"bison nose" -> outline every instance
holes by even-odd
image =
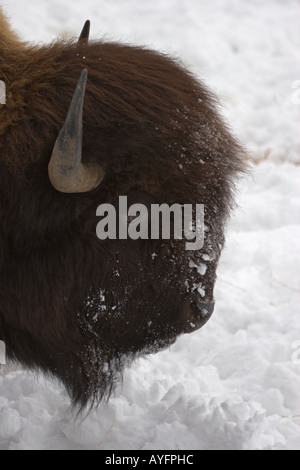
[[[183,333],[190,333],[200,328],[208,321],[214,310],[214,302],[205,302],[195,301],[190,303],[186,302],[182,305],[181,313],[183,314],[184,324]]]

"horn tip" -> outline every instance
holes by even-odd
[[[78,41],[78,45],[86,45],[88,44],[90,29],[90,20],[86,20],[83,27],[80,35]]]

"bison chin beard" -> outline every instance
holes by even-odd
[[[129,367],[133,361],[148,354],[152,354],[170,347],[181,333],[189,333],[199,328],[205,324],[213,310],[206,305],[205,310],[194,302],[184,301],[180,303],[174,295],[166,300],[165,305],[158,308],[149,300],[142,303],[139,310],[130,307],[127,291],[127,301],[112,302],[112,298],[103,291],[97,293],[91,291],[89,296],[76,314],[78,338],[77,349],[72,351],[70,355],[65,354],[62,363],[64,367],[60,370],[56,368],[56,375],[60,376],[70,396],[74,409],[80,412],[90,410],[99,404],[102,400],[107,401],[116,387],[122,380],[122,374],[125,367]]]
[[[90,329],[87,324],[81,323],[80,330],[80,334],[82,342],[77,351],[73,351],[69,356],[64,355],[63,367],[55,367],[55,375],[58,376],[65,386],[72,403],[72,409],[78,413],[89,412],[103,401],[108,401],[116,386],[122,383],[123,372],[126,367],[130,367],[135,360],[146,355],[153,354],[170,346],[176,341],[177,336],[175,332],[171,330],[165,332],[164,338],[153,330],[151,334],[146,331],[141,331],[139,341],[137,341],[134,350],[132,344],[126,347],[124,340],[122,346],[118,341],[122,342],[122,338],[117,338],[114,342],[105,340],[107,339],[100,333]],[[139,348],[136,346],[139,342]]]

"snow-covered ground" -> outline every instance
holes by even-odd
[[[92,20],[91,36],[149,45],[178,57],[218,94],[224,106],[224,112],[235,132],[247,146],[250,158],[260,162],[253,167],[253,174],[240,183],[238,197],[239,208],[228,226],[227,241],[218,270],[215,313],[204,328],[190,335],[183,336],[168,350],[138,361],[125,372],[124,379],[109,402],[93,412],[82,422],[70,414],[68,399],[64,390],[56,384],[24,372],[18,366],[6,365],[0,371],[0,449],[293,449],[300,449],[300,279],[299,272],[300,250],[300,115],[299,92],[300,8],[298,0],[248,0],[145,0],[88,0],[84,2],[73,0],[0,0],[1,4],[11,16],[13,25],[24,38],[36,41],[48,41],[59,35],[78,35],[85,19]]]

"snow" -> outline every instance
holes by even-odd
[[[60,385],[22,370],[18,365],[6,364],[0,370],[0,449],[230,449],[275,450],[300,449],[300,336],[299,315],[300,293],[299,261],[300,255],[300,169],[299,162],[300,134],[299,78],[300,74],[298,55],[300,47],[299,23],[300,17],[299,3],[295,0],[250,0],[211,0],[207,2],[195,0],[155,0],[140,2],[136,0],[36,1],[7,0],[1,2],[12,19],[12,24],[24,38],[39,42],[52,40],[55,36],[70,35],[77,37],[87,17],[92,21],[91,36],[149,45],[178,57],[217,93],[224,106],[223,112],[236,133],[247,146],[250,159],[256,162],[251,175],[241,182],[238,189],[238,208],[227,229],[227,242],[221,258],[215,292],[216,305],[214,314],[204,328],[179,338],[168,350],[135,362],[125,373],[123,381],[109,401],[90,413],[84,420],[70,413],[68,396]]]

